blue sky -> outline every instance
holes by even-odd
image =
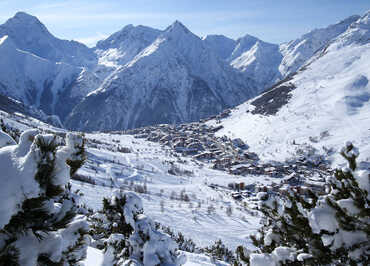
[[[0,25],[19,11],[24,11],[38,17],[54,35],[60,38],[77,40],[92,46],[98,40],[104,38],[128,24],[151,26],[155,28],[163,29],[174,21],[179,20],[188,27],[191,31],[200,36],[204,36],[208,34],[223,34],[232,38],[237,38],[246,34],[253,35],[269,42],[280,43],[296,38],[312,29],[327,26],[354,14],[362,14],[370,9],[370,0],[364,0],[230,0],[115,0],[8,0],[0,0]]]

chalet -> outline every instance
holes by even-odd
[[[236,200],[240,200],[243,199],[242,193],[238,192],[235,192],[230,195]]]
[[[212,159],[214,158],[214,154],[210,152],[203,152],[203,153],[193,156],[193,158],[198,160],[203,159]]]
[[[256,153],[252,152],[245,152],[244,151],[243,156],[245,159],[255,160],[259,160],[258,155]]]
[[[251,164],[237,164],[239,165],[232,166],[230,169],[230,174],[239,175],[241,175],[245,173],[249,172],[249,167],[250,169]]]
[[[161,137],[160,142],[163,143],[167,141],[168,141],[172,140],[172,136],[170,135],[163,135],[165,136]]]
[[[240,138],[236,138],[231,141],[234,146],[241,149],[246,149],[248,148],[248,144],[247,146]]]
[[[148,134],[144,133],[140,134],[137,134],[133,137],[136,138],[143,138],[144,139],[148,137]]]
[[[227,118],[226,117],[230,116],[231,112],[231,110],[229,109],[224,110],[221,114],[220,113],[217,117],[221,119],[223,118]]]
[[[204,149],[203,145],[199,142],[193,142],[186,145],[187,150],[188,149],[190,149],[196,151],[204,151]]]
[[[221,124],[220,126],[214,127],[209,130],[212,132],[216,132],[222,129],[223,128],[224,128]]]

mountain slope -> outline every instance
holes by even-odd
[[[258,93],[257,89],[252,81],[235,72],[230,66],[218,58],[206,45],[201,39],[192,33],[178,21],[167,28],[154,42],[135,57],[131,62],[120,68],[109,77],[98,90],[86,97],[82,103],[77,106],[67,120],[67,125],[71,128],[77,128],[85,130],[114,129],[126,129],[146,125],[162,123],[173,123],[195,121],[216,114],[226,108],[242,102]]]
[[[361,17],[356,15],[348,18],[336,24],[331,25],[325,28],[313,30],[299,38],[293,41],[286,44],[282,44],[280,47],[282,53],[284,57],[279,68],[279,72],[284,76],[295,72],[309,59],[318,51],[324,48],[334,39],[341,34],[346,31],[351,24],[356,21]]]
[[[29,106],[34,106],[40,109],[47,114],[56,114],[62,118],[73,108],[73,102],[79,102],[87,91],[85,86],[79,88],[80,80],[83,75],[87,76],[84,69],[63,63],[57,63],[44,59],[25,51],[19,50],[12,39],[7,36],[0,38],[0,53],[1,57],[0,64],[0,93],[18,100]]]
[[[282,56],[279,50],[279,46],[275,44],[268,43],[258,40],[250,49],[240,55],[230,62],[230,65],[237,69],[246,75],[247,77],[255,80],[259,87],[266,88],[271,86],[282,78],[281,74],[277,70],[282,60]],[[240,53],[238,51],[234,51],[235,55]]]
[[[73,41],[61,40],[53,36],[41,22],[35,17],[23,12],[18,12],[15,16],[6,21],[3,25],[0,25],[0,37],[7,35],[13,40],[18,49],[32,53],[38,56],[54,62],[62,62],[78,66],[90,66],[96,64],[96,56],[91,48],[90,49],[83,44]]]
[[[282,79],[295,72],[306,63],[318,52],[324,49],[333,40],[338,36],[347,30],[352,23],[359,19],[359,16],[352,16],[336,24],[331,25],[325,28],[313,30],[299,38],[290,42],[279,45],[264,42],[253,36],[247,35],[237,40],[237,45],[227,59],[233,67],[242,72],[249,78],[254,79],[258,85],[264,88],[270,87],[277,81]]]
[[[313,31],[292,42],[280,46],[264,42],[255,37],[248,35],[235,41],[220,35],[212,35],[202,39],[193,34],[180,23],[176,22],[164,31],[142,26],[129,25],[99,43],[92,50],[77,42],[61,40],[53,36],[37,18],[20,11],[0,27],[0,55],[2,59],[0,63],[0,93],[34,107],[38,108],[48,115],[58,115],[63,123],[74,129],[93,130],[124,129],[160,123],[174,123],[194,121],[220,113],[226,108],[233,107],[256,95],[276,82],[292,74],[303,66],[326,54],[339,35],[343,37],[335,43],[339,47],[348,46],[350,42],[367,43],[367,23],[356,21],[359,17],[353,16],[326,28]],[[352,37],[345,38],[344,32]]]
[[[234,50],[237,43],[235,40],[226,37],[222,35],[207,35],[203,40],[211,50],[215,53],[222,59],[226,60]]]
[[[369,12],[350,26],[346,31],[333,40],[329,46],[321,53],[317,54],[306,66],[289,80],[279,84],[273,89],[239,106],[232,111],[231,117],[225,119],[221,123],[224,127],[217,134],[243,138],[263,159],[286,159],[296,154],[302,145],[310,145],[316,148],[318,153],[330,152],[331,149],[338,151],[348,139],[352,141],[361,149],[361,158],[367,160],[370,153],[370,83],[370,41]]]
[[[134,26],[130,24],[126,26],[121,30],[113,34],[106,39],[98,42],[95,49],[99,57],[99,63],[109,66],[115,66],[124,65],[130,61],[145,48],[154,42],[155,39],[160,35],[161,31],[159,30],[144,26]]]

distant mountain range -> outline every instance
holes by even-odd
[[[257,95],[277,82],[293,74],[326,50],[339,37],[358,26],[361,16],[352,16],[338,23],[323,29],[314,30],[291,42],[278,45],[264,42],[250,35],[234,40],[221,35],[212,35],[201,38],[192,33],[181,22],[176,21],[163,31],[143,26],[128,25],[104,40],[98,42],[95,48],[89,48],[79,42],[62,40],[53,36],[37,18],[23,12],[19,12],[0,27],[0,94],[21,102],[48,115],[58,116],[65,127],[71,129],[88,131],[101,130],[120,130],[161,123],[177,123],[194,121],[217,114],[228,108],[234,107]]]

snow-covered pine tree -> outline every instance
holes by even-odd
[[[169,236],[155,229],[155,226],[151,219],[143,214],[143,208],[141,199],[133,192],[128,192],[116,191],[114,196],[110,199],[103,199],[103,210],[92,216],[94,237],[101,240],[105,239],[104,246],[104,265],[123,265],[123,264],[152,266],[159,265],[181,265],[183,262],[182,256],[177,255],[177,245]]]
[[[67,159],[67,163],[70,167],[70,176],[73,177],[73,176],[77,171],[84,163],[86,159],[85,144],[85,139],[83,134],[78,134],[80,135],[74,135],[73,138],[74,151],[71,155],[70,158]]]
[[[170,227],[161,225],[160,223],[156,222],[156,229],[158,229],[168,235],[177,243],[178,247],[178,249],[184,251],[192,253],[200,253],[200,247],[199,249],[191,238],[187,238],[180,232],[174,232]]]
[[[238,256],[251,265],[369,265],[370,249],[370,240],[369,177],[369,171],[365,169],[358,169],[356,161],[359,152],[349,141],[340,153],[348,161],[349,167],[336,170],[335,174],[327,180],[328,189],[326,195],[317,195],[309,189],[304,196],[294,191],[289,191],[285,196],[259,195],[263,202],[261,209],[266,218],[265,224],[259,231],[258,236],[252,237],[253,243],[258,249],[258,253],[246,254],[242,248],[237,248]]]
[[[124,193],[116,191],[114,196],[110,199],[106,198],[103,199],[103,207],[101,211],[91,216],[91,233],[95,241],[95,246],[104,250],[105,255],[104,260],[104,265],[120,265],[129,258],[131,253],[128,239],[134,230],[127,220],[125,213],[125,208],[127,201],[127,195]],[[134,216],[143,213],[143,211],[140,205],[135,210]]]
[[[210,246],[205,248],[204,251],[207,254],[211,257],[213,261],[219,260],[227,262],[231,264],[235,265],[236,261],[236,259],[232,251],[227,248],[221,240],[222,239],[220,239],[216,241]]]
[[[19,144],[4,147],[0,149],[0,158],[2,173],[1,177],[0,198],[0,265],[76,265],[85,257],[89,238],[86,234],[88,230],[88,224],[83,216],[76,216],[78,195],[71,192],[69,184],[70,170],[66,162],[75,151],[75,142],[79,138],[72,134],[66,136],[66,146],[58,147],[60,143],[55,135],[40,135],[37,130],[27,130],[20,137]]]

